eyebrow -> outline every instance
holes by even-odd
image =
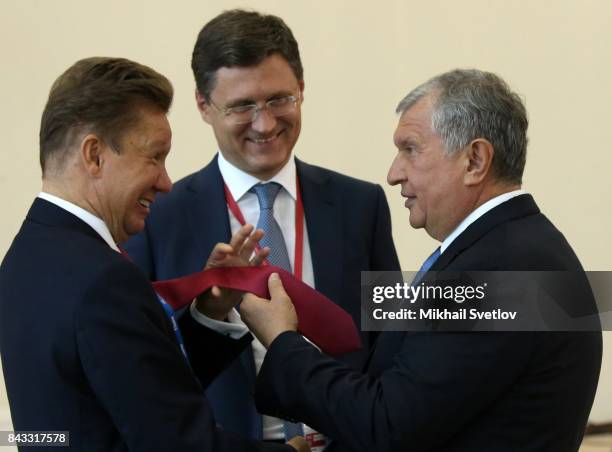
[[[399,144],[398,148],[405,148],[411,146],[418,146],[419,143],[418,140],[413,137],[409,136],[410,137],[405,137],[400,140],[398,144]]]
[[[249,105],[257,103],[251,99],[245,99],[247,98],[243,99],[237,99],[229,102],[225,104],[225,108],[230,108],[238,106],[242,106]]]
[[[250,98],[240,98],[229,101],[225,104],[225,108],[231,108],[234,107],[255,104],[258,102]],[[264,102],[278,98],[290,96],[296,94],[289,90],[279,90],[268,97]]]
[[[156,140],[150,143],[150,145],[149,150],[153,153],[161,153],[159,152],[168,153],[170,150],[171,146],[167,146],[169,144],[162,140]]]

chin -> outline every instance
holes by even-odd
[[[413,229],[423,229],[424,227],[424,225],[422,224],[414,224],[412,223],[410,224]]]
[[[265,150],[253,156],[253,163],[255,166],[268,167],[275,166],[283,162],[287,159],[289,154],[285,151],[271,150]]]
[[[124,233],[126,235],[126,239],[141,232],[145,228],[145,224],[144,220],[142,220],[129,225],[125,230]]]
[[[287,160],[285,159],[275,159],[272,161],[260,162],[259,161],[257,165],[253,165],[251,172],[253,174],[262,175],[266,175],[271,177],[277,173],[285,164]]]

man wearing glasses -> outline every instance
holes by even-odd
[[[360,271],[400,269],[392,239],[388,205],[381,187],[304,163],[292,155],[300,132],[304,84],[302,67],[297,42],[288,26],[279,17],[232,9],[221,14],[204,26],[199,35],[193,52],[192,65],[197,85],[196,101],[203,120],[212,126],[220,152],[206,167],[176,183],[172,192],[160,198],[152,208],[145,230],[125,245],[129,253],[153,280],[173,278],[200,270],[215,243],[228,240],[241,223],[251,223],[267,232],[260,244],[270,248],[269,263],[282,267],[326,295],[352,315],[359,325]],[[265,348],[257,342],[212,384],[207,392],[217,421],[225,428],[251,437],[280,442],[302,432],[304,426],[257,413],[252,394],[256,374],[265,355]],[[201,319],[215,323],[214,328],[230,333],[247,329],[233,310],[227,318]],[[344,361],[356,369],[361,369],[373,339],[366,331],[362,335],[363,351],[343,357]],[[323,445],[325,439],[306,429],[306,436],[314,447]]]

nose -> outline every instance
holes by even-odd
[[[402,153],[398,152],[391,164],[391,165],[388,171],[387,178],[387,183],[392,186],[399,184],[405,178],[401,163],[401,154]]]
[[[165,165],[163,165],[155,187],[158,192],[166,193],[171,191],[173,185],[171,180],[167,172]]]
[[[277,122],[277,118],[269,112],[267,108],[262,108],[264,109],[260,109],[256,117],[251,124],[252,129],[260,134],[264,135],[271,132],[276,128]]]

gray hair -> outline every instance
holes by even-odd
[[[396,112],[401,113],[405,112],[426,96],[430,96],[433,106],[431,121],[432,130],[440,136],[445,146],[446,154],[450,155],[467,145],[476,138],[483,138],[492,143],[495,151],[492,164],[493,171],[499,179],[512,183],[521,183],[526,158],[528,121],[525,107],[520,97],[510,89],[507,83],[495,74],[478,70],[457,69],[436,76],[411,91],[398,105]]]

